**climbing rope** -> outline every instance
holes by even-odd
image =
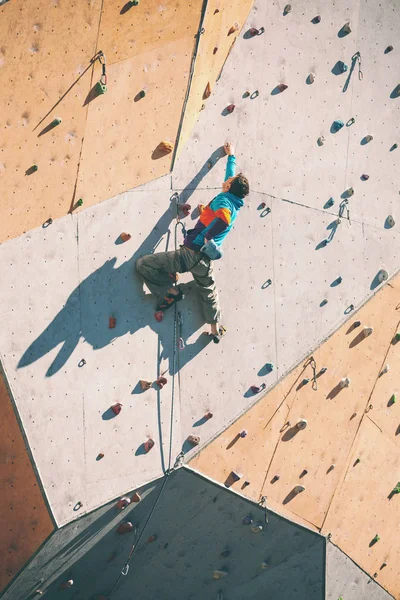
[[[181,451],[177,456],[171,469],[172,455],[173,425],[174,415],[175,387],[175,373],[178,372],[178,388],[179,400],[181,391],[180,381],[178,343],[177,335],[178,331],[178,326],[182,331],[182,319],[181,315],[177,310],[177,303],[175,303],[174,308],[173,346],[172,363],[171,407],[170,414],[170,436],[168,458],[168,466],[164,473],[164,479],[158,494],[143,527],[140,534],[137,536],[137,526],[134,531],[137,538],[131,548],[127,558],[108,596],[109,600],[111,600],[112,595],[122,577],[127,575],[129,571],[129,563],[153,515],[168,481],[169,475],[181,465],[185,454]],[[174,233],[174,250],[178,249],[177,233],[179,225],[181,226],[183,235],[185,235],[186,231],[183,223],[181,222],[179,214],[179,195],[176,191],[171,197],[171,201],[176,201],[176,219]],[[176,280],[172,285],[176,287]]]

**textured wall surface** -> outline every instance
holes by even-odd
[[[269,593],[283,600],[293,600],[306,597],[312,600],[323,600],[325,585],[325,538],[269,511],[267,524],[263,508],[183,467],[169,477],[155,508],[150,524],[145,528],[145,522],[163,483],[159,480],[141,490],[142,499],[139,504],[131,504],[122,512],[110,504],[70,524],[56,532],[6,594],[3,600],[13,600],[26,595],[37,582],[37,573],[44,579],[40,586],[49,600],[60,597],[60,583],[73,578],[74,586],[69,590],[62,590],[63,598],[80,600],[95,598],[97,594],[109,595],[137,537],[134,532],[121,536],[115,531],[122,521],[129,521],[135,524],[141,537],[131,560],[128,574],[120,579],[112,594],[113,600],[121,600],[131,597],[202,600],[217,597],[239,600],[243,598],[258,599]],[[241,522],[247,516],[251,516],[255,523],[262,525],[262,531],[253,533],[250,526]],[[214,570],[224,570],[228,575],[219,580],[212,579]],[[150,536],[156,536],[155,542],[148,542]],[[291,577],[283,575],[290,568]]]

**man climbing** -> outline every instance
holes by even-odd
[[[223,241],[233,225],[239,210],[244,204],[244,197],[249,194],[249,184],[247,178],[241,173],[235,176],[236,168],[236,162],[233,143],[227,142],[224,146],[225,152],[228,156],[224,183],[222,185],[222,193],[218,194],[206,207],[199,205],[200,217],[194,228],[188,231],[184,239],[184,243],[178,250],[147,255],[138,259],[136,263],[136,268],[149,289],[158,299],[157,312],[165,310],[184,297],[180,286],[172,287],[171,281],[178,281],[178,273],[191,272],[201,299],[205,321],[211,325],[211,332],[214,342],[218,343],[226,330],[220,323],[221,314],[217,290],[215,284],[213,270],[213,260],[221,258],[222,254],[220,248]]]

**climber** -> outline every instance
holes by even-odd
[[[188,230],[183,243],[178,250],[147,255],[136,260],[136,269],[150,290],[158,299],[157,311],[163,311],[185,297],[179,286],[173,287],[170,282],[178,282],[178,273],[191,272],[201,299],[205,320],[211,327],[211,334],[215,343],[219,342],[226,330],[220,323],[221,313],[213,272],[213,261],[222,257],[221,244],[233,225],[239,210],[244,204],[244,197],[249,194],[249,184],[247,179],[241,172],[236,176],[236,161],[233,143],[227,141],[223,148],[228,156],[225,177],[222,187],[222,193],[218,194],[207,206],[198,205],[200,216],[193,230]]]

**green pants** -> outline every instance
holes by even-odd
[[[212,262],[206,257],[185,247],[181,246],[178,250],[147,255],[140,258],[136,261],[136,269],[149,289],[157,298],[158,302],[162,300],[166,292],[173,285],[169,274],[191,272],[195,281],[203,309],[205,321],[210,324],[219,322],[221,316],[218,296],[213,275],[213,269]]]

